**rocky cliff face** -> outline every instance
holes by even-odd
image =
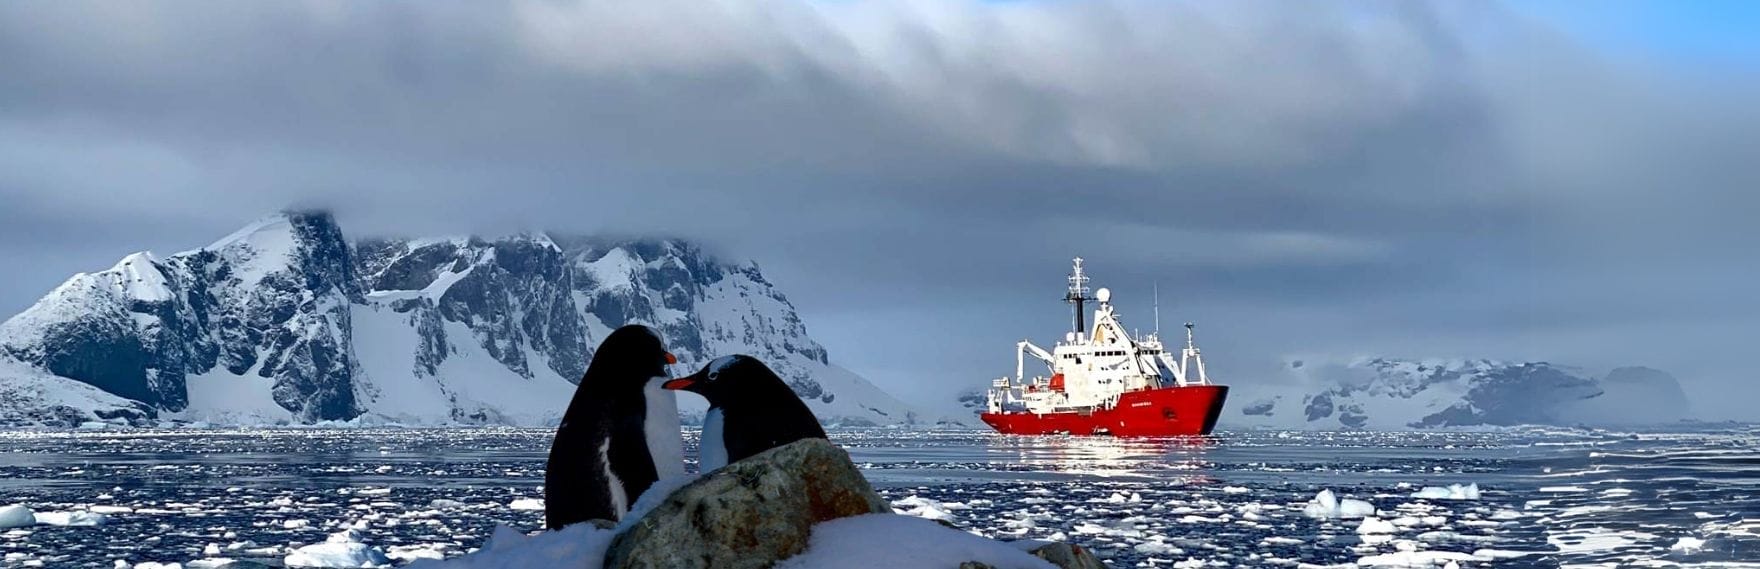
[[[765,358],[826,420],[854,423],[900,423],[916,419],[908,407],[829,361],[783,296],[751,262],[728,265],[681,241],[523,235],[503,238],[373,239],[350,243],[328,213],[292,212],[263,219],[205,248],[159,258],[145,252],[131,255],[107,271],[74,276],[31,308],[0,325],[0,354],[57,381],[76,381],[136,404],[153,417],[224,422],[305,422],[360,419],[417,423],[462,422],[545,424],[558,418],[599,339],[617,326],[638,321],[658,328],[687,367],[732,352]],[[685,398],[683,407],[700,413],[701,403]]]

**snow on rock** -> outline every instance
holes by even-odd
[[[1467,485],[1453,484],[1446,487],[1427,486],[1411,495],[1415,498],[1435,499],[1444,500],[1480,500],[1480,490],[1475,482]]]
[[[0,529],[7,529],[25,527],[36,524],[36,520],[32,510],[22,505],[7,505],[0,508]]]
[[[687,475],[663,478],[655,482],[637,498],[615,529],[619,533],[627,530],[642,518],[665,502],[674,492],[698,479],[700,475]]]
[[[870,514],[824,522],[814,527],[807,550],[776,565],[777,569],[864,569],[874,567],[958,567],[962,562],[974,561],[1000,568],[1031,568],[1054,569],[1054,565],[1011,545],[943,526],[931,520],[892,514]]]
[[[35,522],[42,525],[88,527],[102,525],[109,519],[103,514],[86,511],[58,511],[56,512],[39,512],[34,514]]]
[[[378,548],[369,546],[361,542],[361,535],[359,531],[350,529],[330,535],[325,542],[301,547],[288,554],[283,561],[288,567],[311,568],[364,568],[389,566],[391,560]]]
[[[1348,499],[1339,500],[1331,490],[1326,489],[1319,492],[1314,499],[1305,504],[1302,512],[1309,517],[1325,519],[1332,518],[1361,518],[1375,514],[1376,510],[1374,505],[1366,501],[1354,499]]]
[[[1441,567],[1451,565],[1457,566],[1461,562],[1480,560],[1467,553],[1448,551],[1431,551],[1403,550],[1383,554],[1362,557],[1357,560],[1357,565],[1363,567]]]
[[[601,567],[605,552],[616,532],[582,523],[551,531],[543,531],[529,537],[500,525],[489,543],[475,553],[447,560],[418,560],[408,565],[407,569],[516,569],[542,567],[567,567],[579,569],[597,569]]]

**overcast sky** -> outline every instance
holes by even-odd
[[[1128,324],[1150,328],[1150,287],[1159,282],[1165,325],[1196,319],[1215,376],[1236,384],[1280,382],[1279,361],[1369,355],[1545,360],[1585,366],[1652,365],[1679,375],[1703,417],[1760,418],[1751,343],[1760,338],[1760,228],[1760,135],[1758,10],[1753,3],[1601,2],[1075,2],[857,1],[710,2],[0,2],[0,313],[14,314],[76,271],[99,270],[136,249],[172,252],[200,246],[263,214],[292,205],[332,208],[350,235],[506,233],[534,228],[686,236],[725,256],[757,259],[837,361],[908,399],[937,398],[1012,370],[1014,340],[1057,338],[1070,318],[1059,299],[1070,256],[1086,256],[1096,285],[1112,287]]]

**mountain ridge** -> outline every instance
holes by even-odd
[[[48,377],[90,386],[128,402],[84,399],[88,419],[115,420],[123,408],[137,411],[126,418],[251,423],[362,421],[428,424],[547,424],[555,422],[599,340],[616,326],[637,321],[657,328],[686,367],[735,351],[764,358],[827,422],[853,424],[913,423],[922,419],[916,410],[831,362],[824,348],[812,340],[787,297],[764,277],[755,261],[726,263],[685,240],[538,232],[499,237],[371,238],[349,241],[327,211],[288,211],[262,218],[205,247],[161,257],[145,252],[131,254],[107,270],[75,275],[24,311],[0,324],[0,356],[12,362],[0,382],[54,384]],[[0,423],[41,415],[0,408]],[[702,405],[685,396],[680,407],[700,414]],[[85,392],[68,384],[64,393]]]

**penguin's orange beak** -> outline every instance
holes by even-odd
[[[669,365],[677,364],[678,360],[675,355],[669,352],[664,353],[666,363]]]
[[[661,388],[669,390],[689,390],[703,379],[703,372],[699,371],[690,375],[682,377],[671,379],[662,383]]]

